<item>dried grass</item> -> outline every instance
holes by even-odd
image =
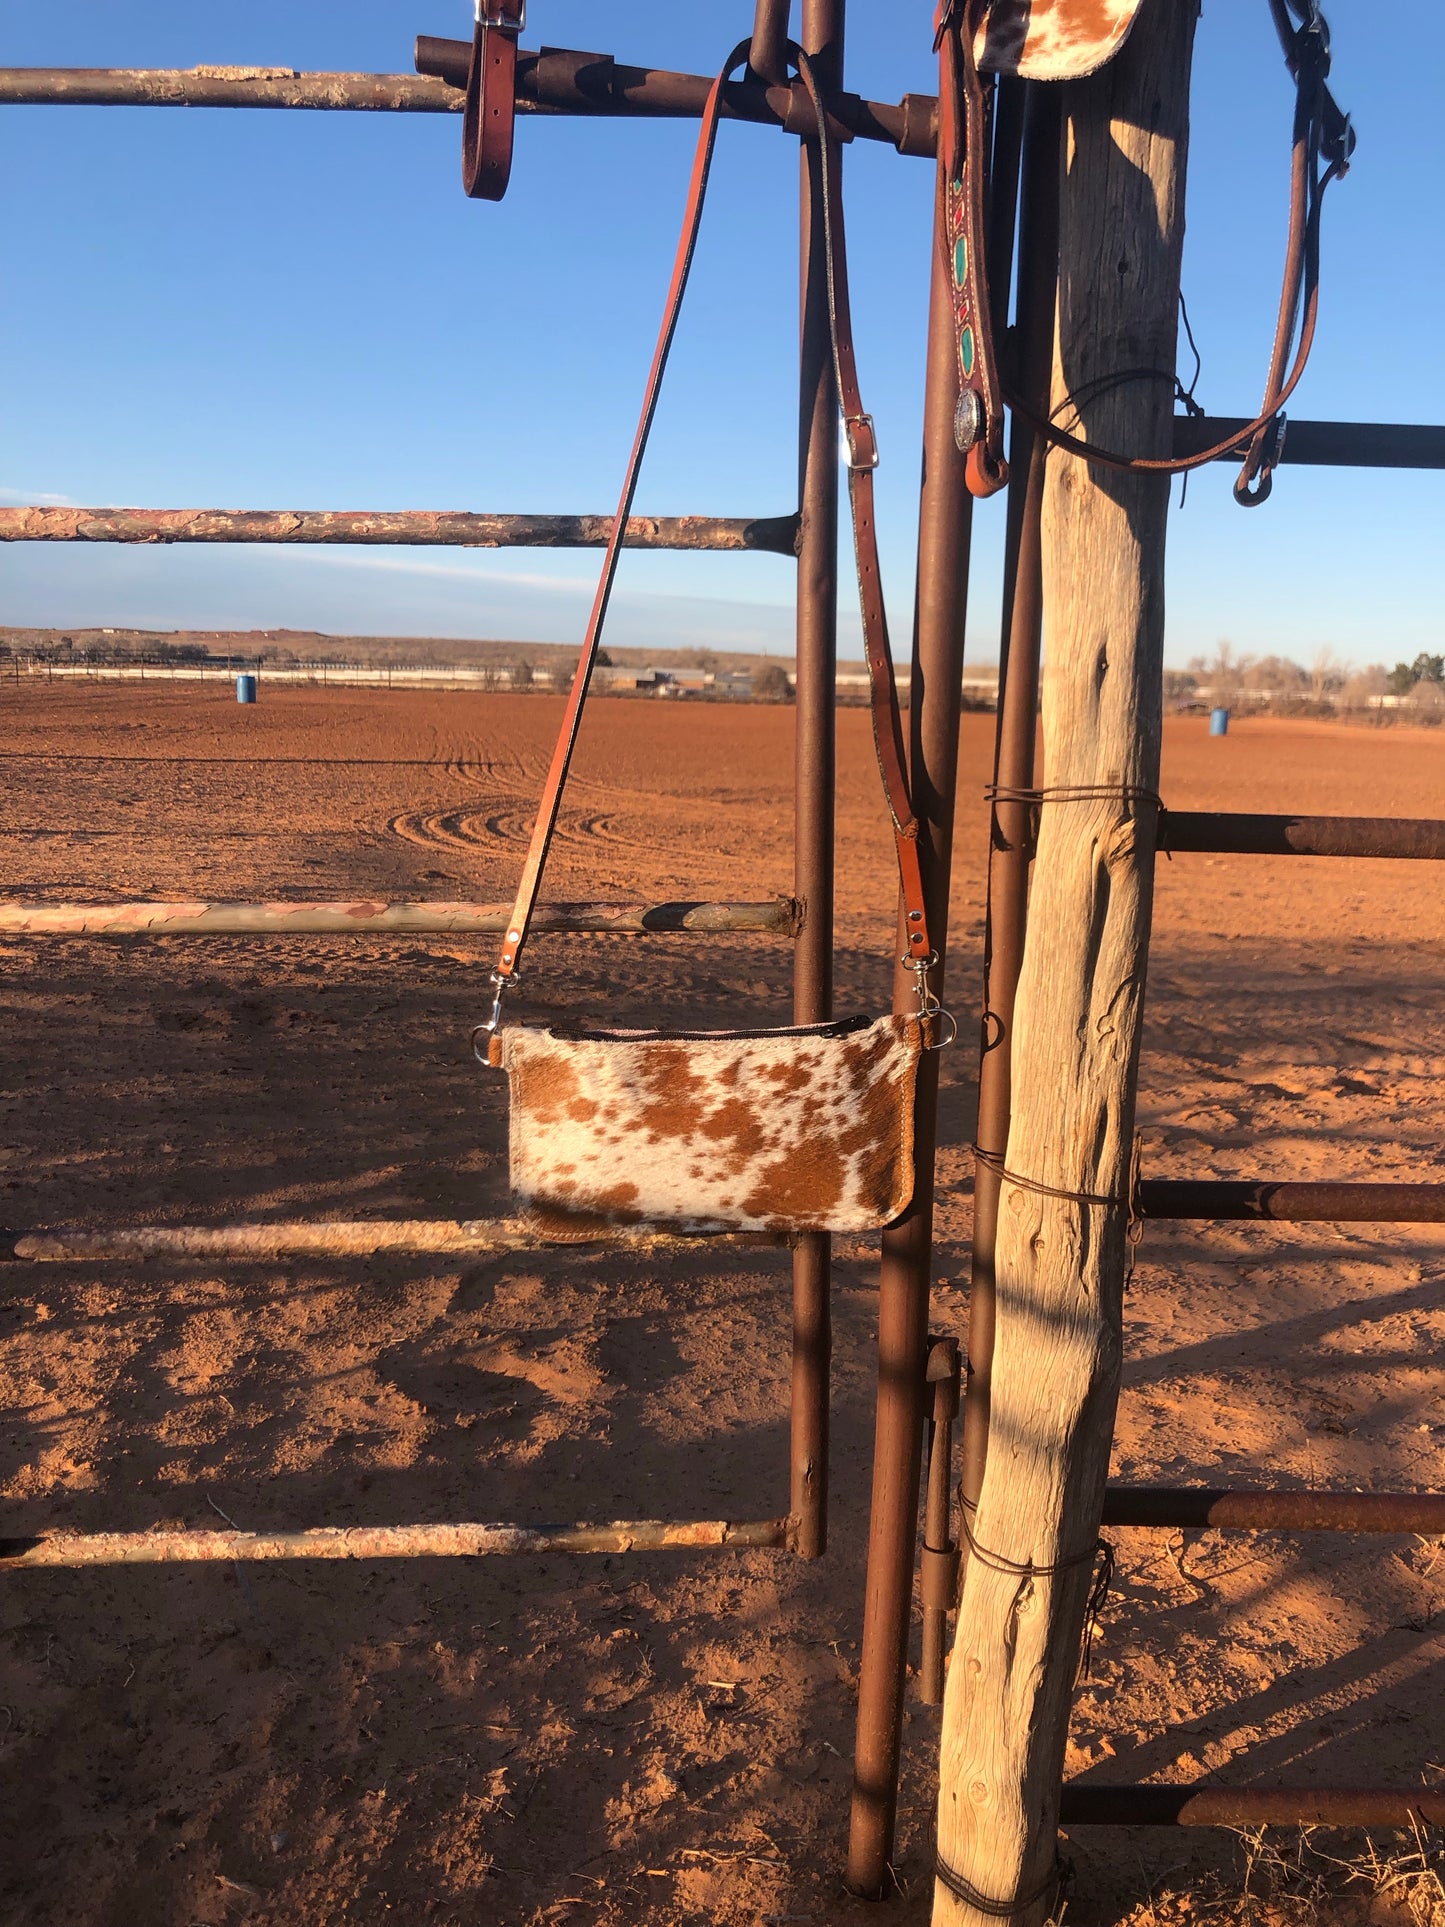
[[[1416,1825],[1410,1834],[1367,1836],[1352,1852],[1337,1851],[1340,1835],[1332,1829],[1305,1827],[1290,1836],[1275,1828],[1238,1831],[1242,1876],[1237,1884],[1212,1875],[1191,1890],[1164,1889],[1129,1912],[1119,1927],[1322,1927],[1322,1923],[1378,1923],[1380,1927],[1445,1927],[1445,1833]]]

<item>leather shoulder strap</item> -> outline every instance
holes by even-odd
[[[837,144],[830,138],[823,100],[805,55],[789,45],[815,109],[824,164],[823,199],[828,296],[835,365],[849,451],[849,482],[876,751],[895,834],[908,933],[908,961],[924,966],[932,957],[918,852],[918,828],[909,797],[902,728],[883,603],[871,479],[878,460],[872,420],[862,408],[851,335]],[[492,980],[498,991],[493,1021],[503,993],[516,982],[596,659],[640,469],[693,258],[726,80],[748,56],[750,42],[740,42],[710,89],[703,112],[676,257],[640,415],[574,679],[544,786],[516,898]]]

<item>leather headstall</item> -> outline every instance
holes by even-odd
[[[468,197],[499,202],[505,195],[511,172],[515,116],[515,82],[518,42],[526,21],[526,0],[476,0],[475,27],[466,91],[462,140],[463,184]]]

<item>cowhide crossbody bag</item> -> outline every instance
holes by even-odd
[[[743,42],[712,86],[703,117],[673,275],[639,422],[579,661],[497,966],[491,1017],[473,1033],[477,1056],[509,1074],[510,1175],[517,1200],[555,1236],[587,1236],[601,1224],[654,1222],[702,1230],[866,1230],[889,1224],[907,1208],[914,1186],[913,1099],[920,1052],[952,1039],[955,1027],[929,984],[934,966],[879,570],[871,475],[878,461],[872,421],[862,408],[852,347],[838,155],[807,57],[789,47],[816,112],[821,150],[828,295],[833,352],[848,452],[849,485],[877,755],[894,831],[902,888],[907,967],[917,977],[917,1011],[787,1028],[630,1031],[578,1024],[502,1024],[503,999],[515,987],[594,663],[636,482],[693,254],[725,83],[748,53]]]

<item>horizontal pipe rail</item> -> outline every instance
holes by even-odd
[[[571,1231],[559,1225],[520,1218],[473,1220],[285,1221],[207,1226],[138,1226],[93,1230],[78,1228],[0,1231],[0,1260],[55,1263],[165,1260],[228,1259],[249,1262],[296,1257],[365,1258],[383,1254],[468,1257],[557,1246],[600,1245],[644,1253],[706,1242],[744,1248],[781,1249],[791,1244],[789,1234],[758,1232],[693,1233],[654,1225],[622,1225]]]
[[[1445,1223],[1445,1184],[1233,1181],[1199,1180],[1144,1180],[1139,1187],[1139,1210],[1146,1220],[1261,1220],[1334,1223]]]
[[[0,105],[140,106],[461,113],[469,42],[424,38],[418,42],[419,75],[301,72],[285,68],[205,66],[187,70],[0,68]],[[701,116],[711,78],[615,63],[609,56],[550,48],[541,53],[522,49],[517,61],[516,106],[519,113],[695,119]],[[835,93],[827,103],[836,134],[888,143],[904,153],[928,157],[936,146],[936,98],[910,95],[897,104],[869,102],[851,93]],[[769,88],[748,79],[727,85],[721,117],[769,125],[796,133],[811,131],[813,110],[798,85]]]
[[[301,109],[325,111],[374,111],[416,113],[461,113],[464,102],[455,90],[439,80],[415,75],[342,72],[300,72],[284,67],[204,65],[189,70],[50,68],[0,68],[0,105],[126,106]]]
[[[519,51],[515,87],[517,111],[580,116],[700,119],[713,77],[626,65],[605,54],[547,47],[539,53]],[[907,96],[896,105],[867,101],[853,93],[841,91],[827,95],[826,106],[834,134],[843,141],[857,137],[893,144],[900,152],[932,156],[936,145],[936,96]],[[814,111],[801,83],[770,85],[751,78],[725,83],[720,117],[773,126],[792,133],[812,133],[816,126]],[[417,71],[439,78],[458,90],[465,89],[472,42],[421,35],[414,46]]]
[[[735,1550],[786,1547],[791,1521],[782,1518],[758,1521],[617,1521],[604,1525],[579,1524],[526,1526],[474,1524],[331,1528],[279,1532],[156,1530],[137,1533],[54,1534],[0,1538],[0,1568],[60,1567],[310,1559],[338,1560],[569,1553],[627,1553],[664,1550]]]
[[[1297,855],[1414,860],[1445,860],[1445,820],[1425,819],[1315,816],[1169,810],[1162,819],[1160,849],[1168,853]]]
[[[1405,1533],[1432,1537],[1445,1534],[1445,1494],[1413,1493],[1342,1493],[1323,1491],[1258,1491],[1156,1486],[1110,1486],[1106,1492],[1102,1523],[1114,1526],[1349,1532],[1354,1533]]]
[[[1319,421],[1289,419],[1279,460],[1286,465],[1395,468],[1400,469],[1445,469],[1445,425]],[[1248,428],[1249,417],[1174,417],[1174,456],[1188,457]],[[1239,461],[1237,450],[1217,459]]]
[[[347,511],[100,508],[22,506],[0,508],[0,542],[74,542],[444,546],[480,548],[600,548],[606,545],[614,518],[606,515],[537,515],[426,511]],[[623,545],[638,549],[774,553],[791,557],[796,553],[798,517],[794,514],[759,518],[629,516]]]
[[[513,909],[510,904],[434,902],[361,902],[131,902],[99,904],[0,901],[0,937],[97,937],[114,938],[237,935],[501,934]],[[770,901],[732,903],[684,900],[654,904],[562,903],[538,906],[531,928],[538,932],[593,934],[651,934],[798,933],[803,909],[796,899],[780,896]]]
[[[1445,1787],[1403,1790],[1366,1788],[1232,1788],[1150,1784],[1122,1785],[1072,1783],[1062,1789],[1060,1824],[1248,1828],[1259,1826],[1330,1826],[1411,1830],[1413,1823],[1445,1826]]]

